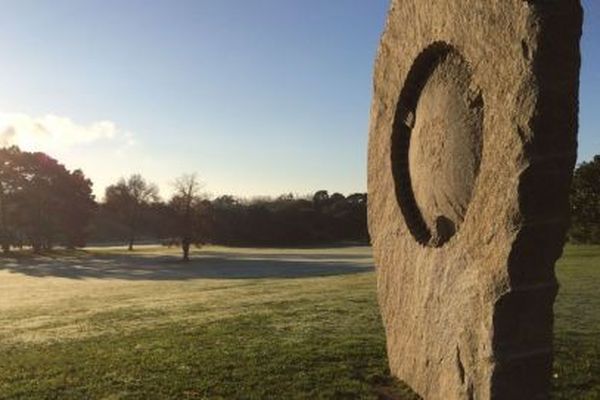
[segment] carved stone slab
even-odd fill
[[[427,399],[539,399],[548,397],[552,363],[553,303],[558,289],[553,264],[561,254],[568,222],[568,191],[576,155],[576,142],[582,11],[577,0],[393,0],[376,60],[369,146],[369,222],[377,268],[379,300],[386,330],[391,371]]]

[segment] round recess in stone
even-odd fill
[[[456,49],[445,43],[435,43],[420,54],[412,65],[397,104],[392,136],[392,165],[397,199],[410,232],[420,244],[439,248],[451,239],[458,230],[464,219],[471,199],[480,164],[483,144],[483,119],[484,105],[481,91],[473,84],[469,65]]]

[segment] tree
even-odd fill
[[[185,174],[175,180],[174,185],[175,191],[170,203],[176,217],[176,223],[175,228],[181,244],[183,255],[183,261],[189,261],[189,250],[193,240],[198,240],[198,232],[200,225],[199,219],[201,216],[203,205],[201,194],[201,190],[202,186],[196,173],[192,174]]]
[[[600,155],[596,155],[592,161],[582,163],[575,169],[570,198],[571,203],[572,223],[570,234],[571,238],[576,241],[586,243],[600,243]]]
[[[92,182],[79,170],[71,172],[56,160],[41,152],[22,152],[16,147],[0,150],[0,213],[2,244],[3,252],[9,252],[11,245],[22,245],[26,239],[36,252],[51,249],[55,243],[60,242],[70,247],[80,246],[85,243],[87,226],[96,205],[91,190]]]
[[[20,171],[23,182],[21,188],[15,197],[18,202],[18,222],[23,228],[35,252],[43,250],[51,250],[59,239],[61,212],[64,208],[62,202],[67,200],[62,198],[59,188],[61,180],[66,179],[64,175],[68,175],[68,171],[56,160],[43,153],[31,153],[23,152],[21,156]]]
[[[66,246],[71,249],[85,246],[87,222],[91,220],[93,214],[97,209],[97,205],[92,194],[92,183],[90,179],[86,178],[81,170],[76,170],[71,173],[63,175],[59,182],[57,182],[56,189],[59,193],[61,198],[59,216],[60,214],[59,222],[60,228],[63,233]]]
[[[105,202],[108,208],[112,210],[128,228],[128,250],[132,251],[144,210],[148,208],[150,204],[158,200],[158,188],[155,184],[148,182],[139,174],[133,174],[128,179],[122,178],[117,183],[106,188],[105,195]]]
[[[3,252],[8,254],[11,244],[14,240],[15,232],[16,228],[13,220],[16,205],[15,198],[16,193],[20,190],[21,177],[18,171],[18,163],[21,153],[17,147],[13,147],[0,149],[0,241]]]

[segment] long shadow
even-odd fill
[[[201,255],[206,256],[219,257],[228,256],[226,257],[244,258],[249,259],[249,258],[272,259],[276,260],[289,259],[302,259],[314,261],[337,261],[364,260],[368,257],[363,254],[348,254],[343,252],[337,253],[321,253],[295,252],[278,252],[258,251],[254,250],[249,252],[231,250],[226,252],[218,251],[202,250]]]
[[[240,252],[228,253],[207,251],[196,255],[190,262],[181,262],[176,255],[128,254],[80,254],[72,257],[25,259],[7,258],[0,261],[0,270],[37,277],[56,277],[72,279],[94,278],[99,279],[152,280],[233,279],[281,278],[285,279],[339,275],[359,273],[371,270],[373,265],[371,259],[365,256],[342,254],[290,254],[244,253]]]

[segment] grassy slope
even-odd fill
[[[378,392],[393,390],[406,400],[413,397],[401,387],[389,388],[393,384],[387,373],[384,338],[374,295],[374,276],[372,272],[324,277],[307,276],[294,279],[220,279],[196,279],[183,273],[178,279],[145,280],[132,274],[124,275],[114,265],[99,277],[85,270],[85,259],[74,263],[68,278],[29,276],[14,272],[20,268],[0,269],[0,398],[350,398],[376,398]],[[562,290],[557,302],[557,349],[555,398],[599,398],[600,324],[598,282],[600,275],[600,247],[568,248],[558,268]],[[286,261],[305,255],[321,262],[362,262],[369,253],[362,249],[285,250]],[[258,263],[273,262],[268,257],[279,257],[282,250],[248,250],[239,257]],[[181,264],[173,263],[151,267],[181,268]],[[215,254],[228,254],[226,249],[214,249]],[[154,254],[145,248],[149,262]]]

